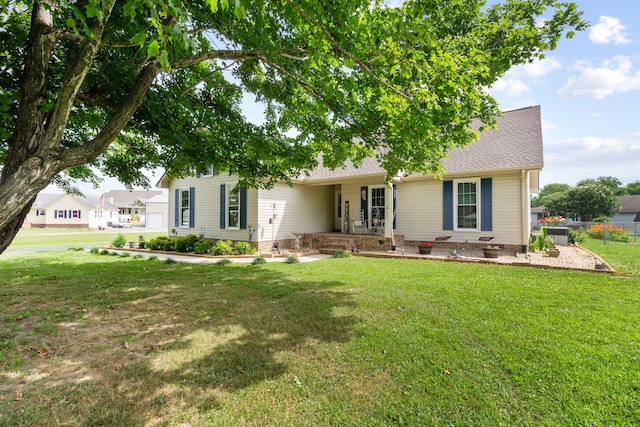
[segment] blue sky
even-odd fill
[[[544,60],[513,68],[491,88],[490,92],[497,100],[503,111],[541,104],[543,126],[545,165],[541,175],[541,186],[551,183],[566,183],[572,185],[583,179],[610,176],[616,177],[624,184],[640,180],[640,0],[579,0],[577,5],[584,13],[584,17],[592,26],[569,40],[563,39],[556,50],[549,52]],[[79,185],[81,190],[90,193],[125,188],[115,180],[107,179],[98,191],[88,185]],[[245,111],[248,117],[260,122],[261,109],[247,101]],[[152,186],[160,179],[157,170],[155,177],[151,177]]]
[[[552,183],[566,183],[572,185],[583,179],[604,176],[614,176],[624,184],[640,180],[640,2],[636,0],[583,0],[576,2],[591,26],[588,30],[577,34],[572,40],[561,40],[557,49],[549,53],[544,60],[510,70],[490,91],[504,111],[539,104],[542,110],[545,166],[541,175],[541,185]]]

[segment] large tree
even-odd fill
[[[620,209],[620,204],[612,189],[608,186],[603,184],[588,184],[584,183],[563,193],[556,193],[546,198],[546,210],[553,215],[562,215],[571,218],[580,218],[581,221],[591,221],[595,218],[600,217],[610,217],[618,213]]]
[[[554,195],[564,193],[570,190],[571,186],[569,184],[561,183],[552,183],[548,184],[541,188],[537,196],[532,199],[532,206],[536,207],[541,206],[546,206],[546,201],[549,196],[558,197]]]
[[[213,164],[218,169],[239,175],[247,185],[264,185],[302,173],[315,165],[320,152],[326,165],[334,168],[349,159],[357,162],[376,153],[390,177],[400,172],[441,173],[440,161],[448,149],[470,143],[478,136],[471,126],[476,118],[491,127],[500,111],[486,90],[513,65],[530,62],[556,47],[558,40],[586,27],[575,5],[554,0],[505,0],[487,7],[484,0],[414,0],[395,8],[386,7],[381,0],[338,0],[327,2],[312,0],[206,0],[201,2],[158,0],[0,0],[0,136],[0,254],[13,239],[38,192],[53,181],[71,191],[75,180],[95,180],[94,168],[121,179],[127,186],[149,183],[139,172],[147,167],[161,167],[178,177]],[[265,107],[264,120],[258,126],[245,118],[239,106],[244,93],[252,93]]]

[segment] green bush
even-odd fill
[[[164,263],[167,264],[176,264],[177,262],[176,260],[171,258],[166,258],[168,259],[165,259]]]
[[[174,241],[170,238],[166,236],[160,236],[150,240],[147,244],[147,247],[152,250],[159,250],[168,251],[173,250]]]
[[[145,257],[141,254],[137,254],[132,257],[134,259],[141,259]]]
[[[153,255],[149,257],[148,260],[149,261],[154,261],[158,260],[158,257],[155,255]]]
[[[233,262],[232,260],[227,258],[223,258],[216,262],[217,265],[227,265],[232,263]]]
[[[250,263],[253,265],[261,265],[266,263],[266,259],[264,257],[260,256],[258,256]]]
[[[140,249],[144,249],[146,248],[146,244],[147,244],[144,240],[140,240],[138,243],[138,248]]]
[[[101,256],[102,255],[109,255],[110,252],[106,249],[104,249],[99,252]]]
[[[212,247],[212,244],[210,240],[206,239],[200,239],[195,243],[194,248],[194,252],[197,254],[205,254],[210,252]]]
[[[290,255],[286,258],[285,262],[288,264],[295,264],[300,262],[298,258],[296,256]]]
[[[347,258],[351,257],[351,253],[347,251],[343,250],[338,250],[334,253],[333,258]]]
[[[238,255],[248,254],[252,254],[256,252],[255,248],[248,242],[241,241],[236,243],[234,249],[234,253]]]
[[[232,242],[228,240],[218,240],[212,249],[212,253],[217,256],[224,255],[229,255],[233,254],[233,251]]]
[[[174,238],[174,249],[178,252],[193,252],[196,244],[199,239],[195,234],[191,234],[184,236]]]
[[[130,253],[128,252],[123,252],[123,253],[118,256],[125,258],[128,257],[130,257]]]
[[[125,246],[126,242],[127,242],[125,236],[122,234],[118,234],[117,236],[112,243],[112,246],[117,248],[121,248]]]
[[[569,235],[568,240],[569,238],[569,243],[573,244],[582,242],[584,237],[583,235],[584,231],[583,229],[578,230],[570,229],[569,230]]]
[[[93,254],[98,254],[100,250],[100,249],[96,247],[93,247],[90,249],[90,253]]]

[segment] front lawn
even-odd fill
[[[311,263],[254,265],[188,265],[89,253],[65,251],[33,254],[7,254],[0,256],[0,332],[0,425],[369,425],[640,425],[640,298],[637,261],[630,274],[614,276],[572,271],[550,271],[498,265],[474,265],[425,261],[362,258],[330,259]]]
[[[49,248],[88,247],[97,247],[111,244],[118,234],[123,234],[128,241],[138,241],[140,235],[147,241],[155,237],[162,236],[166,236],[167,232],[148,232],[144,229],[124,229],[116,231],[112,230],[106,231],[82,229],[58,229],[44,228],[42,229],[31,229],[21,230],[7,249],[11,251],[18,250],[31,250]]]

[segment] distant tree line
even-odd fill
[[[561,183],[554,183],[546,185],[541,189],[537,196],[532,199],[532,207],[544,206],[546,215],[559,215],[569,218],[581,219],[583,221],[590,221],[600,217],[611,217],[619,212],[620,208],[617,196],[624,195],[640,195],[640,181],[630,183],[625,186],[617,178],[608,176],[595,179],[586,179],[579,182],[575,187]]]

